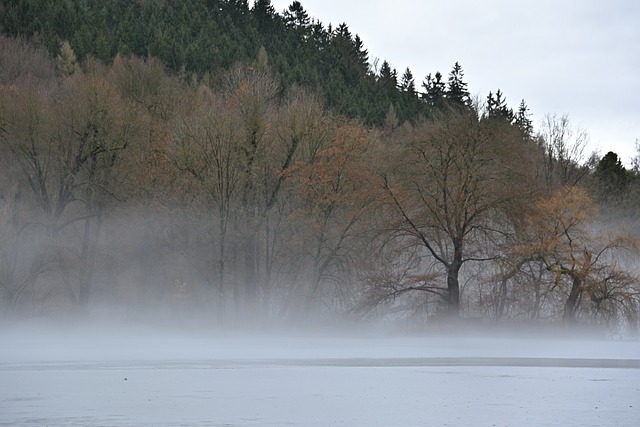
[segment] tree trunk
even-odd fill
[[[226,267],[225,263],[226,247],[226,225],[225,212],[221,209],[220,214],[219,223],[220,243],[218,246],[218,280],[217,287],[218,295],[217,314],[220,322],[224,321],[226,316],[225,285],[225,281]]]
[[[563,317],[563,321],[567,323],[573,323],[575,320],[575,316],[578,304],[579,298],[582,292],[582,286],[583,280],[580,275],[574,275],[571,289],[569,296],[566,301],[564,306]]]
[[[460,300],[459,277],[459,273],[462,263],[457,260],[447,266],[447,288],[448,292],[447,307],[448,314],[455,317],[459,317],[460,313]]]
[[[258,308],[258,294],[257,271],[257,262],[256,258],[257,246],[257,239],[255,230],[249,230],[248,234],[245,238],[243,247],[244,251],[245,269],[245,300],[246,308],[249,313],[254,313]]]
[[[500,286],[497,306],[496,311],[496,320],[501,321],[504,315],[507,296],[507,286],[508,278],[504,277],[501,281]]]
[[[101,221],[100,216],[91,216],[85,220],[84,234],[81,254],[80,279],[78,297],[79,308],[85,313],[88,309],[89,300],[91,292],[93,276],[95,265],[96,251],[96,247],[100,229]]]
[[[569,296],[566,301],[564,306],[563,317],[563,322],[571,323],[575,321],[575,315],[583,289],[583,285],[586,278],[591,267],[591,253],[585,249],[582,264],[579,270],[573,271],[569,274],[572,280],[572,285]]]

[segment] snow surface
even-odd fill
[[[358,426],[640,426],[640,341],[501,338],[493,337],[440,337],[322,336],[182,335],[165,335],[136,331],[112,333],[79,331],[64,334],[26,330],[0,331],[0,426]]]

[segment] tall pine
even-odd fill
[[[456,107],[468,108],[471,104],[471,99],[467,88],[467,84],[464,80],[464,73],[462,68],[457,61],[453,67],[452,71],[449,74],[445,96],[449,104]]]
[[[429,112],[441,111],[444,107],[445,103],[446,83],[442,79],[443,75],[439,72],[436,72],[434,76],[430,74],[427,75],[425,80],[422,85],[424,92],[422,95],[423,100],[427,105]]]

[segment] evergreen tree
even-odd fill
[[[319,21],[314,20],[311,27],[312,37],[317,48],[319,53],[324,53],[328,51],[330,46],[331,40],[331,36],[332,30],[325,28],[323,24]]]
[[[522,99],[517,112],[515,116],[514,121],[515,125],[520,129],[523,135],[524,139],[529,140],[533,135],[533,125],[531,120],[528,106],[526,104],[524,99]]]
[[[413,75],[409,68],[407,67],[401,78],[399,86],[400,94],[400,98],[398,102],[398,114],[403,121],[407,120],[414,122],[419,117],[423,107],[417,92]]]
[[[601,198],[606,202],[621,198],[626,191],[630,180],[630,176],[628,172],[622,164],[617,154],[610,151],[598,162],[594,174],[600,185],[601,191]]]
[[[275,29],[275,22],[277,14],[271,3],[271,0],[255,0],[252,11],[252,15],[256,22],[259,30],[264,37],[272,35]]]
[[[434,77],[430,74],[427,75],[425,80],[422,85],[425,91],[423,94],[423,100],[428,106],[430,111],[435,111],[442,110],[444,106],[445,95],[446,91],[446,84],[442,80],[442,75],[440,72],[436,72]]]
[[[378,80],[381,84],[382,88],[389,94],[393,92],[397,88],[398,84],[397,79],[397,71],[391,68],[390,64],[385,60],[382,65],[379,73]]]
[[[464,80],[464,73],[461,67],[457,61],[454,65],[452,70],[449,75],[447,87],[445,94],[447,100],[450,105],[455,106],[468,108],[471,104],[471,99],[467,88],[467,84]]]
[[[355,61],[357,66],[362,76],[366,75],[369,71],[369,61],[368,50],[364,48],[364,44],[360,37],[356,33],[354,40],[353,45],[355,56]]]
[[[368,72],[368,53],[364,46],[362,41],[359,36],[353,36],[350,31],[346,23],[342,23],[332,32],[332,45],[337,56],[337,60],[342,63],[350,84],[355,85],[358,78],[364,77]]]
[[[499,88],[494,95],[491,91],[487,98],[486,110],[486,114],[489,119],[498,119],[510,123],[514,120],[514,115],[513,110],[508,107],[506,103],[506,99]]]
[[[412,95],[416,93],[415,83],[413,75],[408,67],[407,67],[401,79],[400,86],[400,90],[408,93]]]
[[[292,28],[300,29],[303,33],[307,33],[311,25],[311,20],[307,13],[299,1],[294,1],[288,8],[284,13],[284,19],[287,27]]]

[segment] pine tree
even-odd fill
[[[254,5],[252,11],[252,15],[256,21],[258,26],[259,31],[264,35],[272,35],[274,28],[274,21],[277,14],[274,8],[271,3],[271,0],[255,0]]]
[[[311,25],[311,20],[307,13],[299,1],[294,1],[288,8],[284,13],[284,19],[287,26],[291,28],[296,28],[306,32],[310,29]]]
[[[407,67],[401,79],[400,86],[400,90],[404,92],[408,92],[410,94],[416,94],[415,83],[413,75],[408,67]]]
[[[445,95],[450,105],[462,107],[470,107],[471,103],[470,95],[467,88],[467,84],[463,79],[464,73],[461,67],[457,61],[449,75],[446,92]]]
[[[440,72],[436,72],[434,77],[429,73],[426,77],[426,81],[423,82],[422,87],[426,90],[422,96],[424,101],[431,111],[443,110],[446,90],[446,85],[442,80],[442,75]]]
[[[506,103],[506,99],[499,88],[494,95],[491,91],[487,98],[486,110],[486,114],[488,118],[493,119],[498,119],[510,123],[514,120],[514,115],[513,110],[508,107]]]
[[[528,106],[526,104],[524,99],[522,99],[517,112],[514,120],[515,124],[521,131],[525,139],[530,139],[533,134],[533,125],[531,120]]]
[[[346,23],[341,23],[332,33],[332,43],[342,58],[346,62],[357,71],[359,75],[363,76],[367,74],[368,70],[368,54],[361,39],[358,35],[353,36]]]
[[[368,50],[364,48],[364,44],[360,37],[356,33],[353,44],[355,53],[356,64],[359,70],[363,76],[367,74],[369,70],[369,61]]]
[[[423,110],[423,104],[420,99],[416,90],[414,78],[411,70],[407,67],[401,78],[399,86],[400,94],[397,107],[399,112],[399,117],[404,121],[408,120],[414,122],[420,115]]]
[[[600,184],[601,188],[601,196],[604,201],[609,201],[623,196],[629,184],[629,174],[616,153],[610,151],[599,161],[596,167],[594,175]]]
[[[378,80],[381,84],[384,90],[388,93],[392,93],[396,89],[398,85],[397,78],[397,71],[391,68],[390,64],[385,60],[382,65],[379,73]]]

